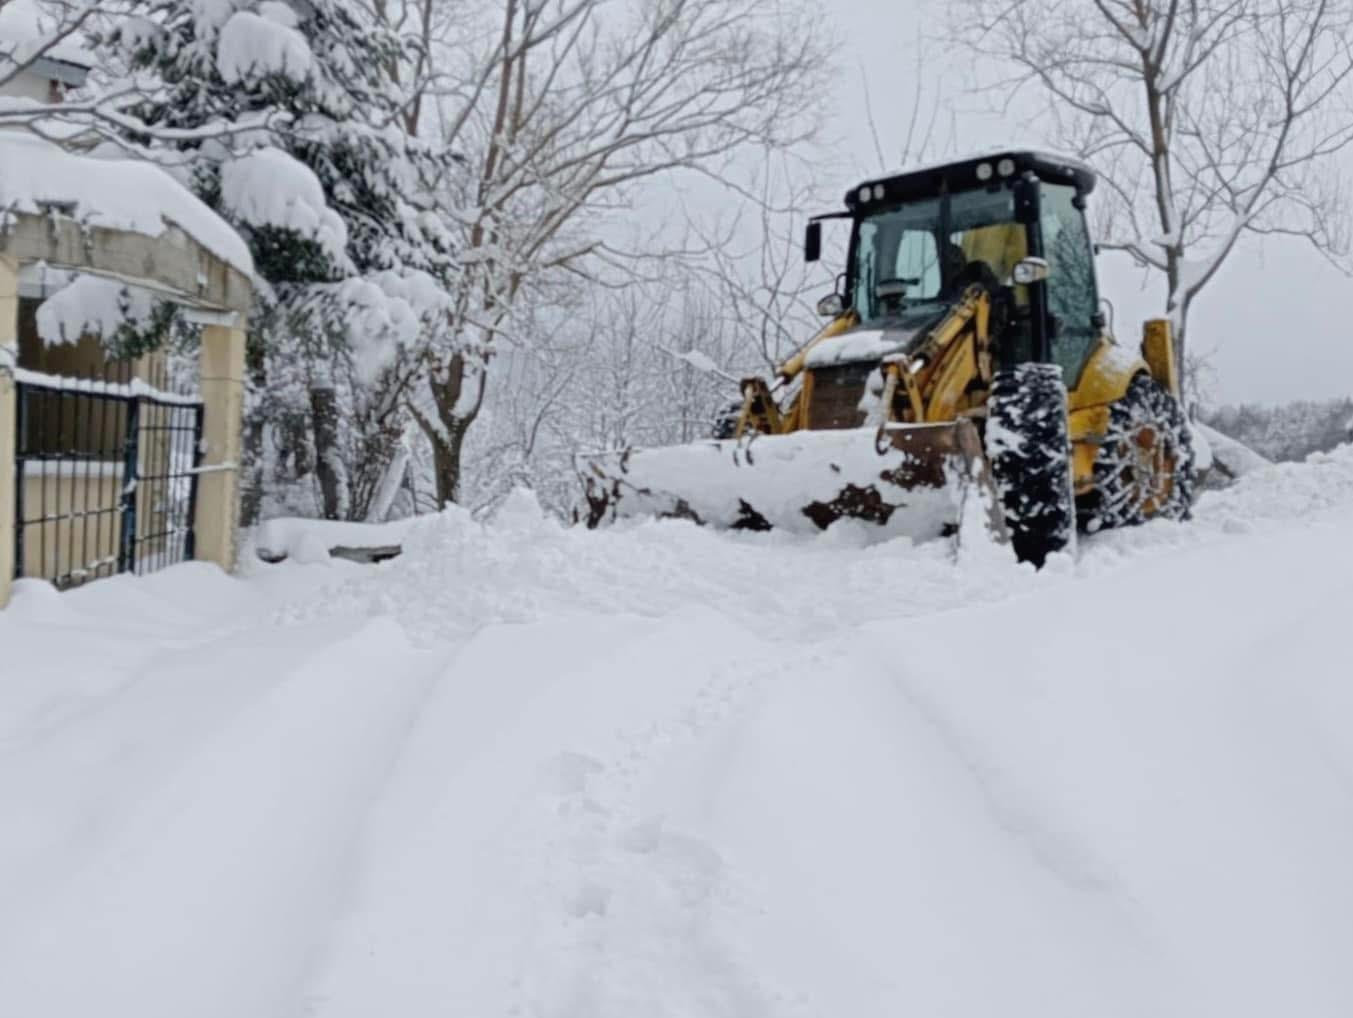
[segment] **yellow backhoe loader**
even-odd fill
[[[1096,175],[1074,160],[1033,151],[1003,151],[865,182],[846,195],[845,210],[812,218],[805,234],[805,258],[820,259],[823,219],[850,223],[849,254],[836,291],[818,303],[827,325],[780,368],[775,379],[745,378],[737,407],[722,417],[710,441],[660,449],[619,451],[579,458],[591,527],[630,514],[675,516],[732,528],[818,530],[849,517],[917,538],[954,534],[977,518],[1034,564],[1074,543],[1076,532],[1188,515],[1193,484],[1191,439],[1179,400],[1179,375],[1168,321],[1146,322],[1139,350],[1119,346],[1108,333],[1097,289],[1095,254],[1084,212]]]

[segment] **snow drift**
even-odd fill
[[[679,522],[621,525],[596,534],[557,525],[521,494],[488,523],[454,511],[410,528],[403,557],[380,567],[276,565],[235,581],[194,565],[142,580],[112,580],[66,596],[26,583],[0,621],[0,1014],[176,1016],[787,1016],[1343,1016],[1353,1012],[1353,798],[1353,702],[1342,623],[1353,595],[1353,449],[1264,470],[1200,501],[1196,521],[1100,535],[1038,575],[999,556],[952,563],[942,545],[878,541],[847,525],[816,538],[721,534]]]

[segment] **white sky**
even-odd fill
[[[1353,282],[1300,243],[1270,239],[1237,251],[1196,305],[1189,325],[1193,350],[1215,349],[1213,361],[1217,374],[1213,387],[1216,401],[1317,399],[1353,395]],[[856,178],[879,170],[865,108],[865,79],[884,151],[890,163],[898,162],[917,81],[918,34],[938,34],[945,6],[941,0],[822,0],[824,19],[841,37],[833,132],[839,136],[845,169],[833,169],[841,178],[825,182],[828,195],[843,194]],[[964,111],[944,119],[934,137],[938,156],[1018,139],[1039,143],[1019,126],[977,111],[984,101],[966,95],[962,69],[967,56],[947,52],[932,42],[932,56],[927,62],[941,104],[955,103]],[[1142,274],[1125,259],[1110,255],[1100,259],[1101,287],[1115,306],[1116,334],[1126,343],[1139,333],[1141,318],[1162,310],[1162,299],[1142,289]],[[961,69],[942,73],[947,64],[958,62]]]

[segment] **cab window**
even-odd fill
[[[909,303],[929,302],[939,298],[942,285],[941,267],[935,232],[938,215],[938,200],[920,203],[866,219],[860,224],[854,277],[855,281],[854,305],[866,321],[874,320],[881,314],[876,297],[876,287],[881,282],[889,280],[907,281]]]
[[[977,190],[915,200],[882,209],[860,220],[855,239],[852,304],[866,324],[880,319],[885,312],[877,296],[878,284],[892,279],[906,284],[905,307],[932,314],[940,303],[956,296],[955,288],[965,268],[975,262],[987,263],[999,281],[1005,281],[1013,264],[1025,255],[1025,230],[1015,221],[1013,199],[1008,187],[991,190]]]
[[[1100,333],[1095,323],[1098,307],[1093,246],[1082,210],[1075,207],[1075,190],[1072,186],[1045,184],[1043,188],[1041,222],[1045,256],[1049,264],[1047,288],[1049,311],[1056,323],[1052,344],[1053,360],[1061,366],[1067,386],[1074,388]]]

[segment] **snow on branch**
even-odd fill
[[[604,242],[604,225],[625,210],[642,184],[679,173],[719,175],[736,152],[750,148],[781,149],[811,135],[830,65],[815,14],[794,0],[767,6],[758,0],[698,0],[617,5],[606,0],[495,0],[480,7],[482,21],[439,20],[417,5],[379,5],[391,27],[419,38],[428,73],[406,103],[406,128],[419,126],[458,154],[457,162],[432,190],[450,228],[456,260],[444,284],[450,303],[410,356],[426,370],[406,403],[437,451],[439,502],[452,501],[459,486],[460,441],[482,407],[490,359],[527,334],[528,304],[567,277],[572,302],[580,288],[608,285],[639,274],[634,261]],[[466,32],[488,44],[465,47]]]
[[[242,10],[232,15],[221,30],[218,44],[217,61],[222,78],[228,84],[249,83],[264,77],[278,75],[301,81],[313,71],[313,57],[304,37],[297,29],[298,20],[294,11],[286,4],[273,1],[260,4],[258,13]]]
[[[38,334],[46,344],[75,343],[85,336],[93,336],[107,342],[124,329],[143,329],[152,325],[159,302],[154,295],[144,289],[129,287],[119,281],[92,276],[79,276],[41,303],[37,313]]]
[[[286,121],[278,110],[243,110],[234,118],[216,118],[189,126],[145,118],[142,113],[167,93],[160,76],[131,67],[131,55],[164,38],[163,3],[130,3],[125,0],[0,0],[0,127],[21,127],[55,144],[86,149],[99,142],[112,145],[137,158],[152,158],[152,146],[210,141],[225,143]],[[256,74],[287,74],[301,78],[314,66],[303,38],[294,30],[295,14],[280,0],[260,0],[255,13],[234,10],[238,5],[227,1],[194,4],[194,15],[205,25],[215,22],[213,38],[223,26],[231,31],[222,35],[223,61],[237,81]]]
[[[312,170],[279,148],[265,147],[226,161],[221,167],[221,198],[224,209],[240,222],[255,228],[268,227],[292,231],[317,243],[332,263],[339,266],[348,265],[347,245],[348,233],[343,219],[329,207],[322,185]]]

